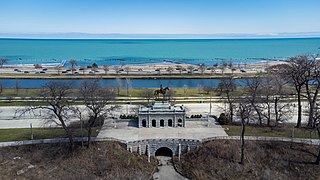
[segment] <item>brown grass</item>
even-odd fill
[[[240,141],[222,140],[216,140],[206,143],[197,150],[183,155],[179,163],[176,158],[175,161],[176,167],[187,177],[194,179],[320,179],[320,166],[312,164],[316,160],[317,146],[279,142],[264,142],[246,141],[245,150],[245,164],[241,165],[238,163],[240,159]]]
[[[154,169],[154,163],[148,163],[146,156],[136,156],[126,151],[124,147],[120,144],[115,142],[100,142],[92,145],[90,149],[78,147],[72,154],[64,144],[48,144],[0,148],[0,179],[67,179],[69,180],[94,179],[149,179]],[[23,174],[17,175],[21,170],[25,171]]]

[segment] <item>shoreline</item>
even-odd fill
[[[274,65],[286,63],[284,62],[266,62],[264,63],[253,63],[240,66],[206,66],[185,64],[165,63],[138,65],[111,66],[94,68],[80,67],[78,66],[73,68],[57,66],[53,67],[35,67],[31,66],[11,67],[4,67],[0,68],[0,78],[3,79],[98,79],[96,78],[105,79],[114,79],[119,78],[123,79],[127,78],[134,79],[217,79],[226,77],[243,78],[254,77],[258,74],[266,74],[266,68]]]

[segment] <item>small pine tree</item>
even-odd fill
[[[229,121],[225,114],[226,113],[221,113],[219,117],[219,119],[218,119],[220,124],[223,125],[229,124]]]

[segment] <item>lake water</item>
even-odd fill
[[[320,38],[298,38],[296,39],[240,39],[192,40],[58,40],[36,39],[0,39],[0,56],[9,59],[9,64],[35,64],[58,63],[64,60],[77,59],[79,65],[90,65],[95,62],[99,65],[107,64],[112,65],[120,65],[120,60],[126,64],[169,63],[167,62],[211,65],[223,61],[232,61],[236,64],[247,63],[255,63],[268,60],[283,60],[289,57],[301,54],[310,53],[320,53]]]
[[[118,87],[119,83],[122,88],[126,88],[127,83],[133,88],[159,88],[161,83],[165,88],[166,86],[176,88],[189,87],[193,88],[196,87],[205,86],[216,87],[220,80],[218,79],[132,79],[128,82],[127,80],[123,79],[117,82],[115,79],[105,80],[105,79],[100,81],[100,85],[103,87]],[[50,80],[40,79],[0,79],[0,83],[4,84],[4,88],[15,88],[17,83],[20,88],[40,88]],[[81,87],[82,80],[77,79],[75,80],[53,80],[56,81],[67,81],[71,83],[75,87]],[[241,79],[237,79],[236,82],[239,85],[243,85],[246,83]]]

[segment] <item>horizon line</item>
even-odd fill
[[[305,32],[283,33],[225,33],[203,34],[142,34],[144,33],[139,34],[117,33],[86,33],[76,32],[58,33],[60,32],[54,33],[43,33],[0,33],[0,39],[270,39],[293,38],[320,38],[320,32]]]

